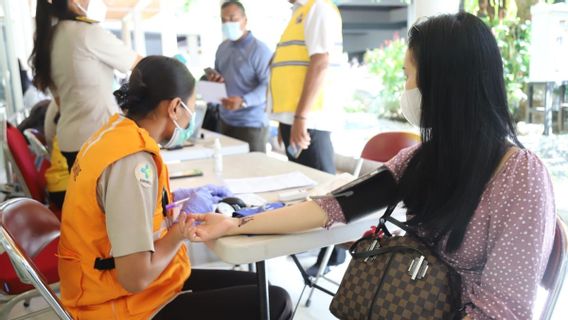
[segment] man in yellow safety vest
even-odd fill
[[[330,96],[337,90],[332,90],[333,75],[342,58],[342,20],[338,9],[331,0],[288,0],[294,5],[292,17],[278,44],[272,61],[267,108],[271,119],[279,122],[279,137],[284,143],[288,159],[319,170],[334,174],[335,170],[333,146],[330,137],[332,130],[337,129],[339,116],[333,111],[338,107],[337,100]],[[344,261],[346,252],[334,252],[329,264],[338,264]],[[322,250],[316,264],[307,271],[312,274],[316,272],[323,255]]]

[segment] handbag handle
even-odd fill
[[[354,259],[362,259],[367,258],[373,256],[396,252],[407,251],[411,251],[416,253],[422,256],[425,256],[423,252],[415,248],[403,246],[380,247],[379,248],[362,252],[355,252],[355,244],[350,248],[350,253]]]
[[[378,238],[378,234],[381,229],[388,237],[391,237],[392,235],[386,226],[386,222],[389,222],[393,224],[397,227],[403,230],[408,234],[420,240],[432,248],[440,240],[443,234],[439,234],[435,237],[433,239],[429,239],[419,236],[416,231],[404,223],[391,216],[398,203],[396,204],[392,204],[388,206],[384,213],[379,220],[379,222],[375,230],[375,238]]]

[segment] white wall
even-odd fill
[[[344,25],[344,50],[351,53],[365,51],[369,49],[378,48],[387,40],[393,39],[395,34],[402,38],[406,38],[406,29],[407,9],[405,8],[380,10],[383,7],[387,6],[381,2],[381,6],[377,7],[379,10],[357,9],[352,8],[341,10],[342,17]],[[402,29],[399,24],[402,24]]]
[[[241,0],[246,9],[248,20],[248,26],[249,28],[257,38],[267,44],[271,49],[275,49],[282,33],[286,27],[292,13],[290,4],[285,0]]]
[[[341,10],[341,16],[344,23],[349,23],[353,22],[366,23],[389,22],[392,22],[391,17],[389,11],[381,11],[349,10]]]
[[[568,25],[566,22],[568,19],[568,4],[562,3],[551,5],[541,3],[532,7],[532,37],[530,51],[530,80],[534,82],[563,81],[568,80]]]
[[[34,24],[32,18],[30,15],[30,8],[27,1],[18,1],[16,6],[14,6],[14,17],[16,21],[14,28],[16,42],[15,43],[16,47],[16,51],[19,59],[27,66],[27,61],[33,49],[33,42]]]
[[[353,33],[344,35],[344,48],[349,52],[359,52],[380,47],[386,40],[392,40],[395,32],[397,32],[401,38],[406,38],[406,29],[400,29],[402,30],[394,31],[390,30],[386,31],[376,30],[370,30],[363,33],[357,34]]]

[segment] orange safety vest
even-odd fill
[[[97,181],[106,168],[113,163],[129,155],[142,151],[151,153],[158,169],[158,187],[157,203],[153,220],[153,233],[163,237],[166,233],[162,203],[162,193],[171,200],[169,188],[169,175],[160,155],[159,146],[146,130],[140,128],[131,120],[115,114],[104,127],[98,130],[82,147],[70,174],[68,187],[63,209],[59,250],[59,268],[61,295],[62,302],[75,319],[83,320],[120,319],[148,319],[163,305],[177,294],[190,273],[190,265],[185,246],[182,246],[165,270],[143,292],[131,293],[124,289],[118,281],[115,269],[102,271],[94,268],[95,258],[111,258],[111,245],[108,237],[104,214],[97,201]]]

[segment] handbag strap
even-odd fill
[[[388,206],[384,213],[379,220],[379,222],[376,228],[375,235],[378,235],[378,233],[381,229],[388,237],[392,236],[392,235],[386,226],[386,222],[389,222],[393,224],[403,230],[407,233],[412,235],[417,236],[415,232],[405,224],[391,216],[398,204],[396,204],[392,204]]]
[[[350,252],[353,258],[358,259],[362,259],[367,258],[373,256],[396,252],[411,251],[416,253],[422,256],[426,256],[423,252],[415,248],[404,246],[392,246],[388,247],[379,247],[379,248],[362,252],[353,252],[355,251]]]
[[[413,229],[406,224],[391,216],[398,204],[399,203],[389,205],[379,220],[372,238],[378,239],[380,231],[383,231],[387,237],[392,237],[392,233],[388,229],[386,226],[386,222],[389,222],[406,232],[406,234],[420,240],[424,243],[433,248],[441,239],[444,233],[438,233],[435,237],[431,238],[426,238],[420,235]]]
[[[379,220],[379,222],[375,230],[374,237],[375,239],[379,238],[379,232],[382,230],[386,236],[391,237],[392,235],[386,226],[386,222],[390,222],[397,227],[405,231],[407,235],[409,235],[415,238],[419,239],[423,242],[432,247],[440,240],[443,234],[440,234],[432,239],[426,239],[423,237],[419,236],[417,232],[406,224],[393,217],[392,218],[392,214],[399,203],[395,204],[392,204],[388,206],[384,213]]]

